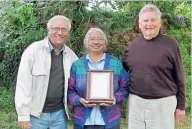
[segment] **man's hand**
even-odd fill
[[[185,110],[177,109],[175,111],[174,117],[175,115],[175,119],[178,124],[180,124],[184,121],[185,115]]]
[[[19,121],[18,124],[22,129],[30,129],[31,125],[30,121]]]
[[[83,98],[81,98],[80,101],[80,103],[84,105],[86,107],[95,107],[97,105],[95,104],[91,104]]]

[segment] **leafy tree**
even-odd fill
[[[191,43],[191,34],[190,30],[191,22],[191,1],[111,1],[102,1],[98,0],[94,1],[61,1],[63,0],[56,1],[52,0],[48,1],[38,1],[24,0],[21,2],[18,0],[13,0],[15,1],[0,2],[0,48],[4,48],[5,52],[5,59],[0,64],[0,78],[1,86],[13,87],[15,86],[16,76],[22,52],[23,52],[26,47],[34,41],[43,39],[47,35],[46,22],[52,17],[59,14],[67,16],[72,21],[72,27],[69,39],[66,44],[76,52],[79,57],[85,53],[83,45],[83,38],[90,27],[100,27],[107,34],[109,42],[109,47],[108,52],[116,57],[121,58],[127,45],[139,34],[139,30],[137,26],[137,20],[139,11],[145,4],[152,3],[158,6],[163,14],[163,19],[167,26],[166,34],[167,34],[176,38],[181,48],[187,82],[187,106],[189,110],[191,106],[190,100],[191,92],[190,94],[191,85],[190,81],[191,75],[191,67],[190,63],[191,57]],[[90,4],[94,6],[88,8]],[[103,8],[106,6],[111,8]],[[100,6],[104,4],[104,7]]]

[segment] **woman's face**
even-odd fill
[[[103,53],[103,52],[105,48],[105,41],[101,33],[97,31],[92,31],[90,34],[88,41],[88,49],[89,53]]]

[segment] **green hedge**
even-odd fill
[[[87,30],[91,27],[97,26],[101,28],[105,31],[108,36],[109,42],[109,47],[108,52],[116,57],[121,58],[124,51],[128,44],[134,37],[133,35],[138,35],[132,30],[131,30],[136,23],[136,18],[140,9],[144,3],[134,2],[136,3],[130,2],[118,3],[121,8],[119,12],[116,12],[104,10],[95,10],[89,11],[86,9],[87,1],[58,1],[40,2],[36,1],[29,3],[21,3],[17,1],[7,3],[5,2],[0,2],[0,7],[1,11],[0,16],[1,17],[0,24],[0,47],[4,47],[6,50],[5,54],[5,58],[0,64],[0,78],[1,86],[15,88],[16,77],[21,55],[24,50],[28,45],[37,40],[43,39],[46,34],[46,23],[51,17],[55,15],[60,14],[64,15],[70,18],[72,22],[72,28],[69,39],[66,44],[73,49],[79,57],[85,53],[83,45],[83,39]],[[191,22],[182,19],[178,19],[175,14],[185,13],[187,17],[189,13],[186,8],[183,8],[186,13],[181,9],[180,8],[180,12],[170,9],[171,8],[177,8],[184,3],[182,2],[177,2],[177,4],[169,2],[170,6],[168,6],[169,9],[164,8],[162,9],[165,11],[164,18],[168,25],[168,29],[169,29],[167,34],[176,38],[181,48],[182,56],[184,65],[187,84],[187,109],[190,110],[191,106],[191,100],[190,102],[191,94],[191,61],[191,51],[190,46],[191,40],[190,35],[191,37],[190,28]],[[159,6],[162,7],[167,6],[167,2],[158,2]],[[123,117],[125,117],[125,107],[123,110]],[[170,12],[174,15],[176,16],[170,16]]]

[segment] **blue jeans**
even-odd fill
[[[67,123],[67,119],[65,111],[63,109],[55,112],[49,113],[42,113],[40,117],[41,118],[36,117],[31,115],[30,117],[31,125],[32,125],[31,129],[67,129],[68,127]]]

